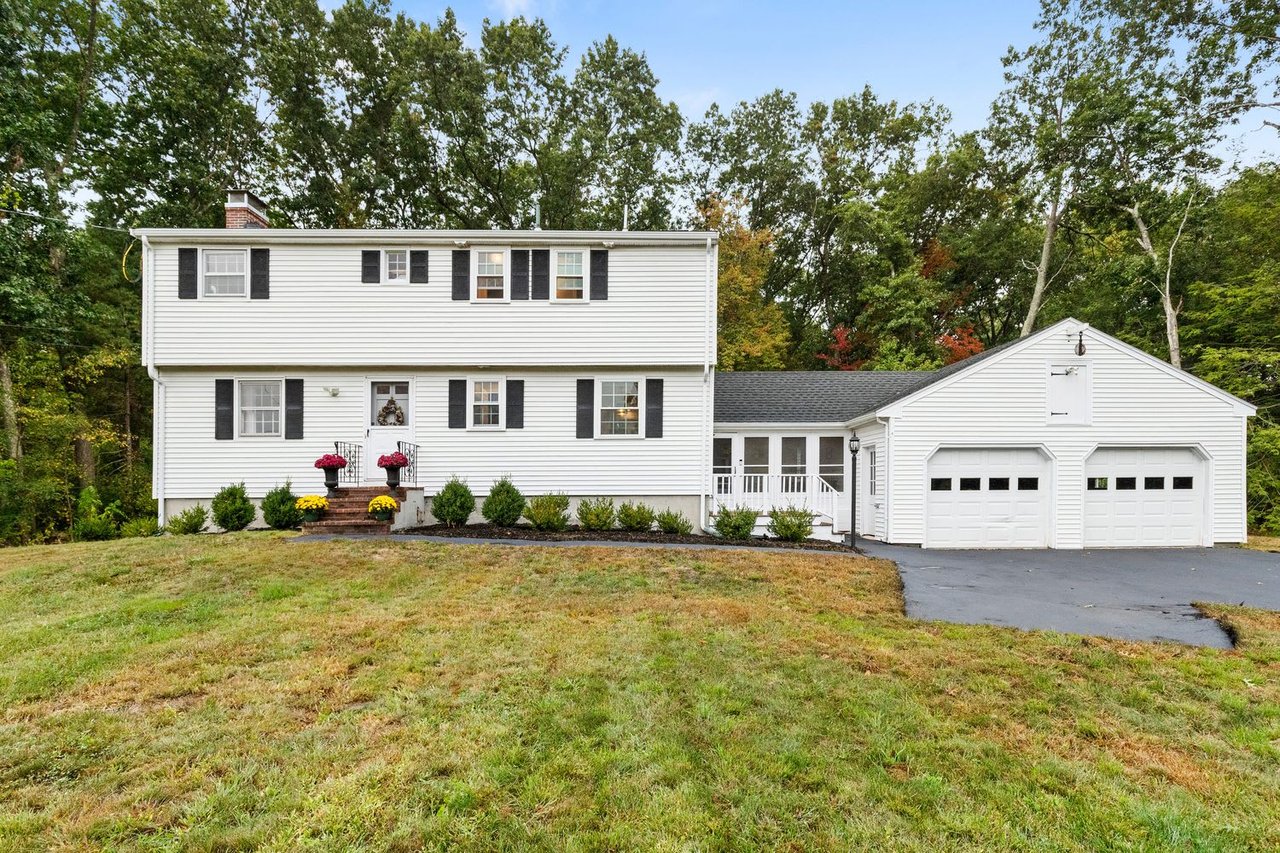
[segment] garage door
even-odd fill
[[[1099,448],[1087,460],[1084,505],[1085,547],[1189,546],[1202,544],[1205,471],[1204,461],[1193,451],[1185,448],[1152,447],[1148,448]]]
[[[1049,470],[1047,460],[1036,450],[1004,448],[959,448],[939,450],[929,462],[926,498],[926,546],[937,548],[1022,548],[1046,547],[1048,543]]]

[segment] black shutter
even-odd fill
[[[463,379],[449,380],[448,393],[448,429],[464,429],[466,425],[466,399],[467,381]]]
[[[302,439],[304,435],[303,400],[304,380],[300,378],[286,378],[285,383],[285,416],[284,439]]]
[[[255,248],[250,250],[250,299],[269,299],[269,275],[270,263],[269,248]]]
[[[663,438],[663,378],[650,378],[646,380],[645,393],[645,438]]]
[[[594,387],[595,383],[593,379],[577,379],[577,405],[576,438],[593,438],[594,416]]]
[[[457,301],[466,301],[470,299],[470,251],[464,249],[452,251],[452,300]]]
[[[381,279],[381,254],[379,250],[362,250],[361,275],[361,279],[362,283],[379,283]]]
[[[506,380],[506,429],[522,429],[524,425],[524,380]]]
[[[234,384],[232,379],[215,379],[215,440],[231,440],[234,436]]]
[[[198,250],[194,248],[178,248],[178,299],[197,299],[198,263]]]
[[[609,250],[590,250],[590,297],[592,301],[608,299],[608,284]]]
[[[511,253],[511,286],[512,290],[511,299],[516,300],[529,300],[529,250],[513,249]]]
[[[410,283],[428,283],[428,250],[411,250],[409,260]]]
[[[550,296],[550,250],[532,250],[532,277],[531,298],[535,300],[548,300]]]

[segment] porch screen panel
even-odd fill
[[[783,437],[781,441],[781,491],[794,493],[806,491],[805,486],[805,475],[807,471],[806,451],[807,439],[803,437]]]
[[[713,439],[713,476],[716,494],[726,494],[731,491],[732,459],[732,439],[727,437],[718,437]]]
[[[765,491],[766,484],[769,471],[769,437],[746,437],[743,441],[744,447],[743,476],[743,492],[760,493]]]
[[[838,492],[844,491],[844,449],[845,441],[842,437],[834,436],[824,436],[819,438],[819,474],[823,481]]]

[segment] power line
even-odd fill
[[[5,213],[53,222],[61,224],[70,224],[63,220],[31,212],[5,208],[0,208],[0,213]],[[89,223],[84,223],[81,227],[91,228],[129,234],[129,229],[105,226]]]

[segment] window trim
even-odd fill
[[[466,377],[466,402],[467,408],[465,429],[469,431],[484,432],[496,432],[505,431],[506,427],[507,402],[506,397],[506,376],[475,375]],[[476,382],[496,382],[498,386],[498,423],[492,424],[475,424],[475,386]]]
[[[380,249],[380,284],[394,286],[409,285],[411,272],[411,249],[407,247],[395,247]],[[403,279],[392,280],[389,276],[389,252],[403,252],[405,256],[405,274]]]
[[[285,377],[267,376],[238,376],[234,378],[235,429],[233,434],[235,439],[268,440],[284,440],[286,408],[285,391]],[[279,386],[279,430],[275,433],[243,433],[243,407],[242,386],[244,382],[276,382]],[[252,408],[266,410],[267,407],[254,407]]]
[[[877,489],[878,465],[877,447],[874,443],[868,445],[866,449],[867,456],[868,478],[868,495],[875,496],[878,494]]]
[[[200,299],[208,298],[216,300],[239,299],[249,299],[250,294],[251,262],[250,251],[248,247],[202,247],[199,252],[198,273],[198,287],[197,292]],[[206,253],[211,252],[241,252],[244,257],[244,288],[241,294],[213,294],[207,293],[205,284],[206,274]]]
[[[596,376],[595,380],[594,397],[594,438],[606,440],[635,440],[645,438],[646,376]],[[601,416],[604,409],[603,402],[603,382],[635,382],[637,386],[637,432],[633,434],[605,434],[602,429]]]
[[[575,247],[567,246],[553,248],[551,252],[549,276],[549,290],[550,302],[562,304],[590,304],[590,250],[585,247]],[[577,299],[558,297],[556,283],[558,264],[558,258],[561,253],[580,252],[583,258],[582,297]]]
[[[473,304],[511,304],[511,247],[491,246],[476,246],[471,248],[470,267],[470,284],[469,301]],[[478,293],[479,264],[478,257],[479,253],[501,252],[503,256],[503,296],[499,298],[479,298]]]

